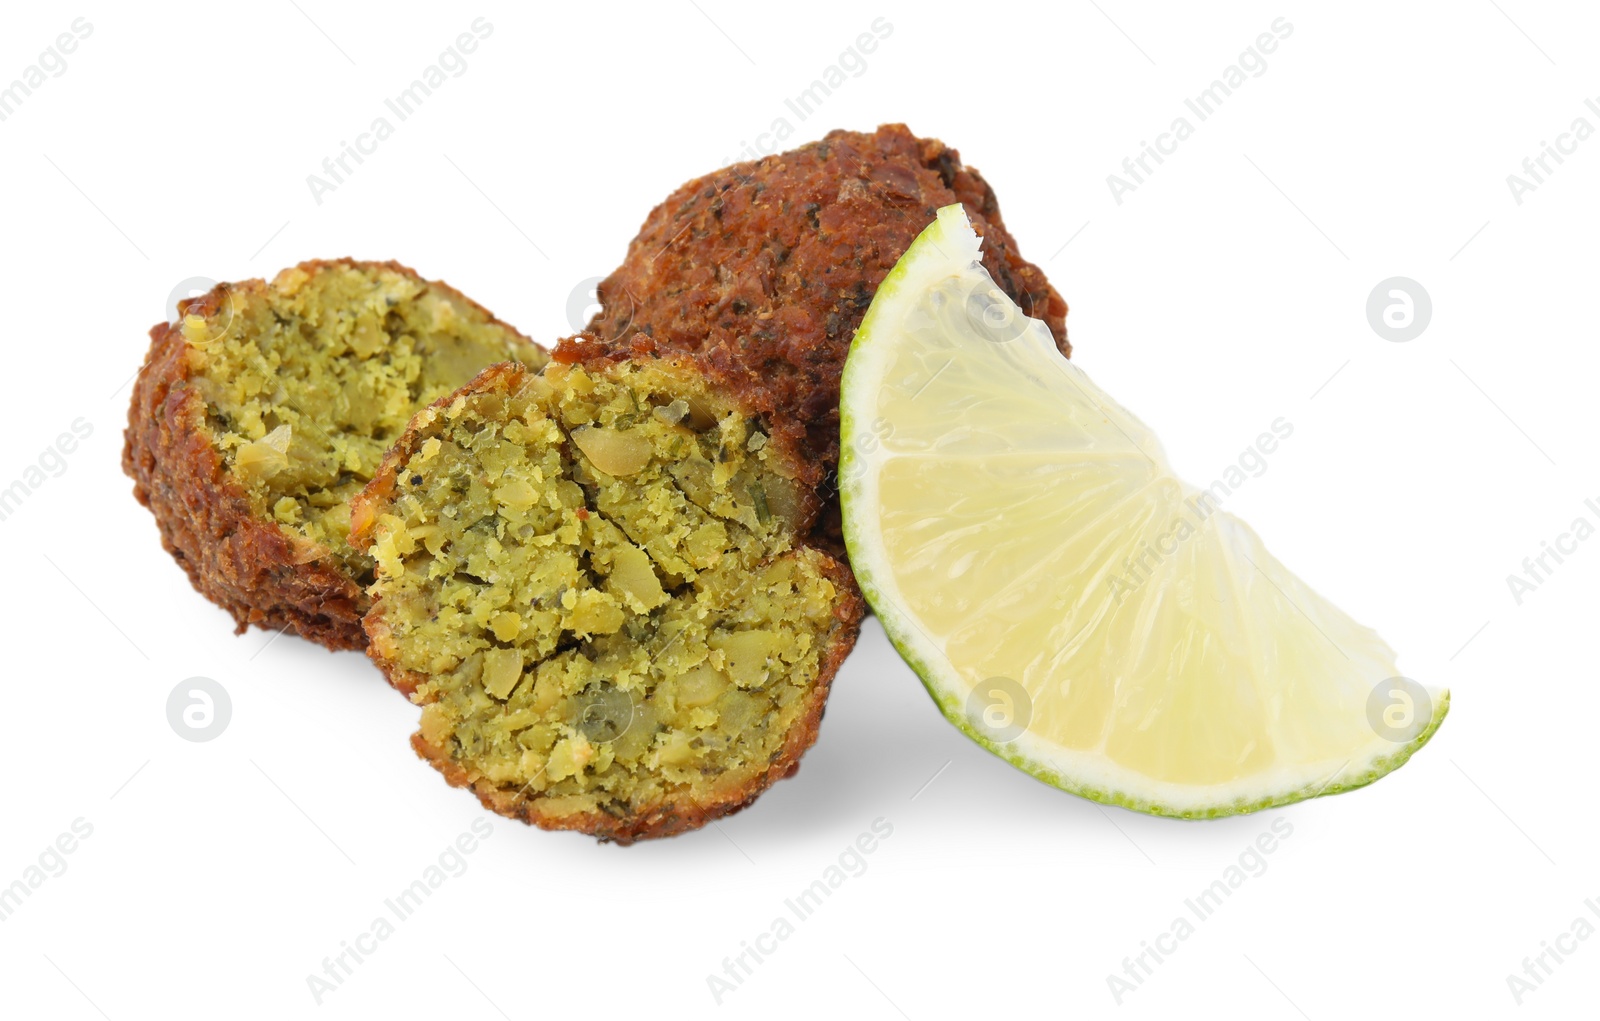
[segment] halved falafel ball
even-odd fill
[[[541,375],[513,365],[492,367],[466,387],[418,415],[354,506],[351,541],[376,559],[368,654],[424,711],[413,746],[455,786],[469,786],[487,808],[546,828],[576,830],[621,843],[682,832],[744,807],[775,781],[791,774],[814,741],[831,680],[856,639],[864,605],[847,566],[802,542],[818,507],[800,469],[743,406],[713,391],[689,366],[646,359],[595,369],[552,365]]]
[[[361,625],[372,560],[348,546],[349,500],[372,478],[386,450],[418,410],[459,387],[488,365],[516,358],[538,366],[548,359],[542,349],[457,292],[398,264],[342,260],[308,262],[281,272],[270,284],[258,279],[221,286],[182,304],[180,321],[153,327],[149,352],[134,387],[123,456],[124,469],[135,481],[135,497],[153,512],[165,546],[188,574],[196,589],[233,615],[240,633],[249,625],[290,630],[333,649],[364,647]]]

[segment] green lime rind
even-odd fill
[[[1051,786],[1094,802],[1167,818],[1194,819],[1226,818],[1351,791],[1368,785],[1401,767],[1430,740],[1450,711],[1450,690],[1439,690],[1428,725],[1413,739],[1373,758],[1354,772],[1342,765],[1329,780],[1255,798],[1178,810],[1147,798],[1096,788],[1075,780],[1047,764],[1019,752],[1012,742],[996,742],[975,728],[964,710],[963,699],[932,680],[940,674],[915,651],[916,647],[906,615],[882,594],[873,560],[859,532],[853,511],[860,487],[858,456],[851,439],[856,433],[857,418],[848,399],[855,379],[863,370],[855,353],[873,344],[880,307],[889,307],[899,296],[916,264],[931,248],[943,254],[937,243],[952,218],[965,216],[959,205],[941,208],[938,219],[920,234],[881,284],[857,332],[841,378],[841,454],[839,471],[843,534],[853,571],[864,597],[876,613],[892,645],[921,681],[945,718],[971,740],[1014,767]]]

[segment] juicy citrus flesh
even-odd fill
[[[843,378],[841,475],[846,538],[854,568],[886,631],[952,722],[1010,762],[1066,791],[1158,814],[1194,817],[1229,815],[1366,785],[1401,764],[1430,737],[1448,708],[1448,692],[1397,688],[1395,655],[1386,644],[1283,568],[1246,524],[1219,508],[1220,492],[1201,490],[1177,478],[1152,432],[1058,353],[1044,324],[1027,318],[990,279],[978,260],[979,241],[958,205],[951,206],[917,240],[879,290],[854,343]]]

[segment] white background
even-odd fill
[[[20,477],[80,417],[94,432],[0,529],[8,566],[0,885],[11,883],[79,817],[94,831],[0,928],[0,1012],[9,1017],[805,1017],[1573,1017],[1600,995],[1600,935],[1586,941],[1517,1007],[1506,980],[1600,900],[1593,814],[1597,541],[1588,541],[1518,606],[1505,579],[1597,503],[1595,245],[1600,138],[1588,140],[1518,205],[1505,180],[1600,98],[1599,12],[1575,3],[1140,6],[1121,0],[1043,6],[862,4],[417,5],[264,0],[258,4],[9,4],[0,19],[0,83],[17,75],[81,15],[94,32],[0,127],[0,269],[9,291],[0,487]],[[231,628],[172,564],[118,466],[129,380],[178,281],[266,276],[307,257],[395,258],[456,286],[547,344],[566,332],[573,286],[611,270],[651,206],[684,180],[718,167],[783,115],[796,143],[894,120],[952,144],[995,185],[1012,232],[1065,296],[1079,364],[1159,432],[1184,475],[1208,483],[1279,415],[1296,431],[1230,502],[1288,565],[1398,648],[1407,675],[1454,690],[1454,711],[1429,747],[1375,787],[1248,818],[1187,824],[1101,808],[1031,781],[955,733],[869,620],[802,770],[746,812],[688,836],[621,849],[488,816],[408,749],[417,714],[361,657]],[[305,181],[481,15],[494,31],[453,77],[319,205]],[[1105,181],[1281,16],[1294,33],[1145,183],[1116,203]],[[493,835],[319,1007],[306,982],[476,820],[487,818]],[[1254,876],[1118,1006],[1107,983],[1278,818],[1293,828]],[[853,876],[717,1006],[707,982],[878,818],[894,828]],[[1398,274],[1423,283],[1435,311],[1419,339],[1391,344],[1369,328],[1364,305],[1376,282]],[[209,744],[180,740],[165,718],[169,691],[199,674],[231,694],[232,724]],[[893,33],[807,120],[784,107],[881,16]]]

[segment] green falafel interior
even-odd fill
[[[421,413],[372,487],[356,503],[354,540],[376,558],[370,654],[425,710],[416,744],[455,783],[470,783],[496,809],[546,826],[583,829],[627,841],[671,816],[681,821],[737,807],[782,774],[811,742],[828,680],[852,639],[858,614],[836,612],[855,592],[836,560],[795,542],[812,499],[756,422],[717,401],[680,366],[622,364],[600,372],[554,364],[543,375],[499,365],[442,405]]]
[[[357,582],[370,582],[371,560],[348,546],[349,501],[372,477],[387,450],[417,410],[460,387],[487,365],[512,359],[540,365],[547,359],[543,351],[450,288],[427,282],[395,265],[330,261],[287,268],[262,290],[232,291],[211,316],[186,315],[181,328],[188,344],[192,383],[205,399],[207,423],[227,469],[255,505],[255,513],[332,552]],[[307,557],[321,552],[308,544]]]

